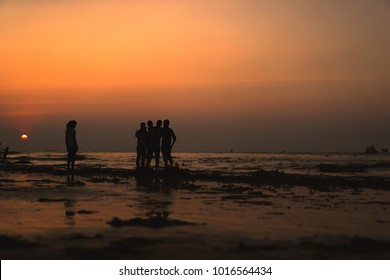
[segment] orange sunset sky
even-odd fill
[[[215,0],[211,1],[195,0],[114,0],[110,1],[90,0],[0,0],[0,142],[14,150],[35,151],[50,149],[64,150],[64,132],[66,122],[70,119],[78,120],[77,134],[81,151],[126,151],[135,149],[134,133],[141,121],[169,118],[178,138],[176,151],[281,151],[364,151],[366,145],[374,145],[378,148],[390,148],[390,1],[386,0],[317,0]],[[29,134],[29,141],[19,141],[22,133]]]

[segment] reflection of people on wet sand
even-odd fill
[[[163,124],[162,135],[162,142],[161,146],[164,163],[165,167],[168,167],[168,161],[171,168],[173,165],[173,160],[171,154],[171,152],[172,148],[176,141],[176,136],[173,130],[169,127],[170,121],[166,119]]]
[[[68,171],[73,171],[76,157],[76,154],[78,150],[78,146],[76,138],[76,131],[75,129],[78,123],[74,120],[72,120],[67,123],[66,128],[65,137],[65,141],[68,154],[67,157],[67,167]]]
[[[148,132],[146,128],[145,122],[141,122],[140,125],[140,129],[136,131],[135,136],[137,139],[137,147],[136,166],[138,167],[143,166],[141,167],[145,166],[145,162],[147,149],[148,141]]]
[[[147,166],[148,168],[154,155],[155,158],[156,165],[155,168],[158,169],[159,167],[160,151],[161,139],[162,127],[161,129],[162,124],[162,120],[158,120],[155,127],[153,127],[153,125],[152,121],[148,121],[148,139],[149,137],[147,156]]]
[[[153,221],[156,222],[156,219],[160,220],[168,220],[171,210],[173,203],[172,192],[170,188],[165,188],[160,182],[158,183],[154,182],[150,177],[142,177],[140,178],[136,178],[137,185],[136,190],[139,195],[135,200],[137,203],[139,208],[143,213],[146,217],[154,219]],[[151,179],[152,181],[144,181],[144,179]]]
[[[72,186],[74,185],[74,174],[68,174],[67,177],[67,185]]]
[[[76,209],[76,201],[72,200],[68,200],[64,202],[65,212],[65,218],[66,216],[65,224],[69,226],[73,226],[76,224],[75,217],[74,217],[76,214],[75,207]]]

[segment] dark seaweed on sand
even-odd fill
[[[344,177],[343,176],[289,174],[282,171],[274,170],[270,171],[260,170],[253,172],[230,174],[214,171],[192,171],[187,169],[175,168],[163,170],[139,169],[101,168],[93,167],[79,166],[73,174],[82,177],[91,178],[92,181],[100,182],[104,181],[112,183],[119,183],[130,178],[134,178],[138,181],[152,182],[159,181],[177,183],[177,182],[212,181],[224,183],[245,183],[259,186],[263,185],[282,186],[290,186],[294,185],[303,186],[308,186],[314,189],[324,189],[338,187],[350,187],[354,188],[358,187],[367,188],[388,189],[390,186],[390,180],[383,177],[356,176]],[[7,164],[0,167],[4,172],[38,173],[42,173],[61,176],[66,176],[67,172],[63,167],[53,166],[23,165]],[[338,170],[341,167],[327,166],[322,166],[321,168],[333,169]],[[352,167],[356,170],[360,168]]]
[[[33,247],[37,247],[41,245],[39,243],[27,241],[19,237],[3,235],[0,235],[0,248],[5,249],[23,249]]]

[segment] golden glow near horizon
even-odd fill
[[[327,81],[349,84],[390,79],[390,32],[390,4],[381,0],[334,1],[230,0],[202,1],[195,0],[181,1],[177,0],[93,1],[6,0],[0,2],[0,94],[3,106],[0,115],[21,132],[44,124],[49,119],[84,118],[93,120],[102,117],[112,120],[170,115],[188,120],[199,119],[260,119],[260,113],[271,119],[289,116],[317,114],[317,100],[325,99],[329,107],[335,97],[326,98],[327,92],[317,86],[311,87],[314,80],[321,84]],[[326,88],[332,94],[339,92],[342,96],[342,105],[355,104],[354,110],[360,106],[350,99],[357,95],[353,85],[346,90]],[[381,94],[386,89],[381,86],[376,85]],[[368,98],[368,91],[360,94]],[[305,87],[292,86],[295,82]]]

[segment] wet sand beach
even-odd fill
[[[187,170],[154,173],[146,171],[141,172],[107,169],[94,170],[85,168],[75,172],[74,178],[68,178],[65,172],[49,166],[12,165],[0,171],[0,220],[0,255],[2,259],[388,259],[390,255],[390,182],[385,178],[367,178],[308,175],[296,175],[265,171],[234,176],[212,172],[191,172]]]

